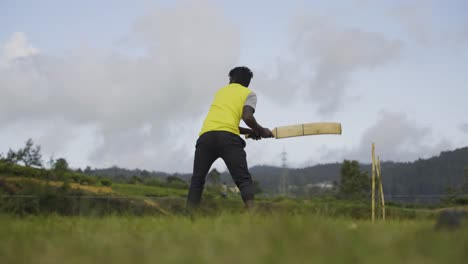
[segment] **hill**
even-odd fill
[[[392,162],[390,161],[382,162],[381,167],[385,192],[389,198],[401,198],[404,196],[426,196],[427,199],[438,196],[447,194],[448,188],[459,189],[468,181],[468,147],[464,147],[456,150],[442,152],[437,156],[426,159],[419,159],[413,162]],[[288,181],[289,185],[302,186],[309,184],[316,184],[322,182],[334,182],[339,183],[341,162],[331,164],[323,164],[305,168],[297,169],[285,169],[277,167],[267,166],[258,166],[251,168],[251,173],[255,179],[259,181],[263,189],[274,193],[278,188],[281,176],[285,173],[288,175]],[[368,172],[371,176],[371,164],[361,164],[361,169]],[[230,175],[226,174],[224,180]]]
[[[421,159],[411,162],[401,162],[383,161],[381,165],[385,192],[389,200],[399,200],[417,197],[421,201],[432,199],[438,200],[441,195],[446,195],[449,188],[458,189],[468,181],[468,146],[454,150],[442,152],[437,156],[426,159]],[[325,182],[339,184],[341,163],[331,163],[302,168],[285,168],[270,166],[254,166],[249,169],[255,180],[259,182],[263,191],[270,194],[274,194],[278,192],[281,176],[287,174],[289,188],[301,188]],[[170,174],[162,172],[150,172],[143,170],[129,170],[116,167],[105,169],[88,170],[89,175],[106,176],[116,181],[125,181],[134,175],[146,179],[155,178],[161,180],[171,176],[180,178],[188,182],[192,174],[187,173],[181,174],[180,173]],[[230,184],[234,184],[228,172],[222,172],[221,181]],[[371,164],[361,164],[361,169],[371,174]]]

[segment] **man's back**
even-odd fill
[[[217,91],[208,113],[203,124],[203,126],[199,135],[203,134],[210,131],[226,131],[238,135],[240,134],[239,129],[239,125],[241,118],[244,105],[248,95],[252,93],[251,90],[237,83],[232,83]]]

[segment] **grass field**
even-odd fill
[[[454,231],[438,231],[434,230],[435,218],[442,208],[410,208],[394,205],[387,206],[387,222],[370,223],[370,206],[367,202],[342,200],[331,197],[319,197],[311,199],[296,199],[280,197],[257,199],[257,212],[250,214],[246,213],[240,197],[233,195],[223,199],[216,191],[207,190],[204,194],[202,206],[195,216],[187,216],[184,209],[187,190],[152,186],[113,183],[111,187],[93,186],[73,184],[68,191],[59,190],[63,182],[47,182],[27,178],[21,179],[4,177],[3,187],[9,190],[16,190],[20,193],[35,194],[34,198],[3,197],[0,204],[4,214],[0,214],[0,263],[259,263],[466,263],[468,259],[468,226]],[[82,189],[84,195],[99,196],[92,199],[82,199],[72,191]],[[32,204],[37,205],[31,210],[27,210]]]
[[[231,213],[208,217],[140,217],[110,216],[102,218],[91,218],[48,216],[38,216],[22,218],[0,215],[0,263],[399,263],[466,263],[468,256],[468,228],[452,231],[435,231],[433,220],[407,220],[380,222],[372,224],[368,221],[345,218],[329,218],[306,214],[262,214]]]
[[[185,197],[188,190],[163,187],[131,184],[114,183],[112,186],[112,189],[115,193],[126,196],[153,196],[157,197],[168,196],[177,196],[181,197],[181,196]]]

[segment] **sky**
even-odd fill
[[[411,161],[436,155],[443,151],[468,146],[468,16],[468,2],[461,0],[434,1],[428,0],[384,1],[357,0],[337,1],[238,1],[210,0],[152,1],[148,0],[54,1],[0,0],[0,154],[22,147],[28,138],[41,145],[44,159],[64,157],[75,168],[88,166],[100,168],[111,166],[173,172],[191,172],[195,145],[202,123],[216,91],[228,83],[227,74],[231,68],[241,65],[250,67],[255,74],[250,87],[259,97],[255,117],[261,125],[271,128],[284,125],[313,122],[341,122],[343,135],[324,135],[275,140],[247,141],[246,153],[249,165],[281,165],[281,151],[287,151],[287,166],[297,168],[351,159],[369,164],[372,141],[376,143],[376,151],[382,160]],[[223,160],[217,160],[213,166],[225,171]]]

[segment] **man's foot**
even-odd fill
[[[248,211],[253,212],[256,207],[254,201],[255,200],[247,200],[246,202],[245,200],[246,209],[247,207]]]

